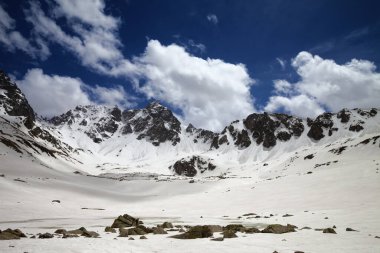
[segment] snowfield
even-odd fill
[[[83,226],[100,234],[101,238],[37,239],[24,238],[20,240],[0,241],[0,252],[200,252],[296,252],[380,252],[380,231],[380,139],[377,134],[363,134],[355,138],[341,138],[332,143],[301,147],[291,152],[261,161],[249,161],[241,164],[231,161],[229,155],[224,156],[211,153],[207,155],[214,159],[219,171],[193,178],[195,183],[189,183],[189,178],[170,175],[166,166],[154,174],[106,174],[103,178],[72,173],[78,168],[70,168],[69,163],[46,157],[41,160],[23,156],[0,143],[0,173],[5,176],[0,178],[0,229],[18,228],[28,235],[47,232],[53,233],[58,228],[75,229]],[[237,233],[238,237],[220,242],[205,239],[183,240],[168,238],[179,232],[171,232],[167,235],[147,235],[148,240],[140,240],[138,236],[132,241],[104,231],[104,226],[110,226],[116,217],[125,213],[139,218],[149,227],[169,221],[176,225],[242,224],[263,229],[269,224],[292,224],[298,227],[297,232],[282,234],[249,234]],[[337,234],[326,234],[313,229],[334,227]],[[344,146],[348,146],[340,155],[329,151]],[[242,215],[253,212],[259,217]],[[348,227],[359,232],[346,232]],[[315,156],[311,159],[304,158],[311,154]],[[368,144],[360,143],[370,138]],[[167,164],[163,158],[162,167]],[[294,215],[289,217],[282,217],[286,214]],[[60,199],[60,203],[52,202]],[[214,237],[220,236],[215,232]]]

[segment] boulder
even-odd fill
[[[336,231],[332,228],[325,228],[324,230],[323,228],[323,233],[337,234],[336,233]]]
[[[208,226],[195,226],[193,227],[192,227],[186,232],[182,234],[172,236],[172,238],[181,239],[189,239],[206,238],[211,237],[213,234],[211,230]]]
[[[291,232],[296,232],[295,230],[295,226],[289,224],[285,226],[278,224],[270,224],[272,225],[268,225],[265,229],[260,232],[264,233],[268,233],[281,234]]]
[[[169,222],[164,222],[161,226],[162,228],[167,229],[174,228],[173,224]]]
[[[38,238],[41,239],[50,239],[54,237],[54,235],[49,233],[42,233],[44,234],[40,234]]]
[[[232,230],[224,230],[223,234],[223,238],[237,238],[236,231]]]
[[[157,227],[153,228],[153,234],[167,234],[167,232],[161,227]]]
[[[116,229],[108,226],[105,228],[105,232],[112,233],[116,233]]]
[[[119,217],[115,219],[111,227],[114,228],[119,228],[128,227],[137,226],[141,223],[140,222],[138,218],[135,218],[127,214],[123,214],[125,215],[120,215]]]

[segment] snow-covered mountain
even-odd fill
[[[343,138],[352,138],[380,132],[380,116],[377,109],[344,109],[336,113],[324,113],[313,119],[304,119],[284,114],[253,113],[242,120],[236,120],[219,133],[197,128],[192,125],[184,126],[169,109],[157,102],[149,103],[146,108],[138,109],[122,110],[117,107],[112,107],[95,105],[79,106],[63,114],[47,120],[38,118],[22,93],[4,72],[0,72],[1,143],[22,154],[42,160],[53,158],[68,164],[70,168],[92,174],[143,172],[147,173],[176,174],[188,176],[221,174],[226,166],[236,166],[250,162],[267,161],[302,148],[327,145]]]
[[[90,238],[62,240],[56,235],[51,242],[27,238],[10,243],[0,240],[0,252],[54,252],[58,250],[65,252],[84,252],[90,249],[95,252],[125,252],[126,246],[132,252],[198,252],[200,247],[209,252],[230,252],[233,248],[243,252],[365,252],[378,252],[380,234],[378,212],[380,205],[380,114],[378,109],[345,109],[335,113],[325,113],[313,119],[304,119],[282,114],[253,113],[244,119],[234,121],[218,134],[181,123],[170,110],[156,102],[149,104],[146,108],[121,111],[118,107],[96,106],[79,106],[61,115],[48,119],[37,117],[20,90],[4,73],[0,73],[0,229],[20,228],[30,237],[46,231],[52,233],[58,228],[72,230],[85,225],[101,235],[101,239]],[[149,240],[132,242],[104,231],[104,227],[112,224],[114,218],[125,212],[139,218],[149,227],[169,221],[179,225],[241,224],[262,230],[270,224],[293,224],[297,226],[296,232],[278,235],[261,233],[249,234],[237,232],[237,238],[218,243],[205,238],[187,242],[167,237],[178,233],[170,230],[168,235],[148,235]],[[333,227],[338,234],[324,234],[320,229]]]

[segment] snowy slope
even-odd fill
[[[314,119],[302,119],[281,114],[253,114],[232,123],[219,134],[181,124],[168,109],[157,103],[149,104],[146,108],[122,111],[115,107],[95,106],[80,106],[62,115],[46,120],[36,117],[19,89],[0,73],[0,229],[19,228],[30,235],[45,232],[53,233],[56,228],[74,229],[83,226],[100,233],[101,239],[76,238],[65,240],[57,238],[48,240],[24,239],[17,241],[0,241],[0,252],[126,252],[197,252],[201,251],[216,252],[283,252],[379,252],[380,246],[380,220],[378,214],[380,207],[380,115],[377,109],[365,109],[343,110],[334,114],[326,113]],[[296,233],[278,235],[268,234],[238,234],[238,238],[218,242],[202,239],[185,241],[168,238],[173,232],[168,235],[148,235],[148,240],[129,241],[125,238],[114,239],[117,235],[104,233],[104,227],[110,225],[115,217],[124,213],[140,217],[148,227],[167,221],[186,225],[240,223],[262,229],[270,223],[293,224],[299,227]],[[337,234],[325,234],[315,229],[335,226]],[[348,226],[360,232],[346,232]],[[186,177],[188,171],[195,173],[195,177]],[[242,216],[254,212],[256,216]],[[305,225],[313,229],[301,230]],[[294,216],[283,217],[286,213]]]

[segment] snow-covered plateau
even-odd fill
[[[95,106],[79,106],[62,115],[47,119],[37,117],[24,95],[4,72],[0,73],[0,252],[226,252],[380,252],[380,110],[375,108],[342,110],[335,113],[325,113],[314,119],[304,119],[282,114],[253,114],[232,123],[219,133],[183,125],[170,110],[155,101],[143,109],[121,110],[117,107]],[[120,229],[113,221],[123,213],[138,218],[137,222]],[[175,237],[193,235],[194,227],[202,230],[197,239],[180,239]],[[279,224],[289,231],[271,230],[273,224]],[[77,232],[81,226],[98,234]],[[20,229],[26,237],[18,238],[14,229]],[[115,228],[115,234],[111,228],[104,229],[113,224]],[[163,226],[164,221],[174,225]],[[59,234],[58,229],[67,230]]]

